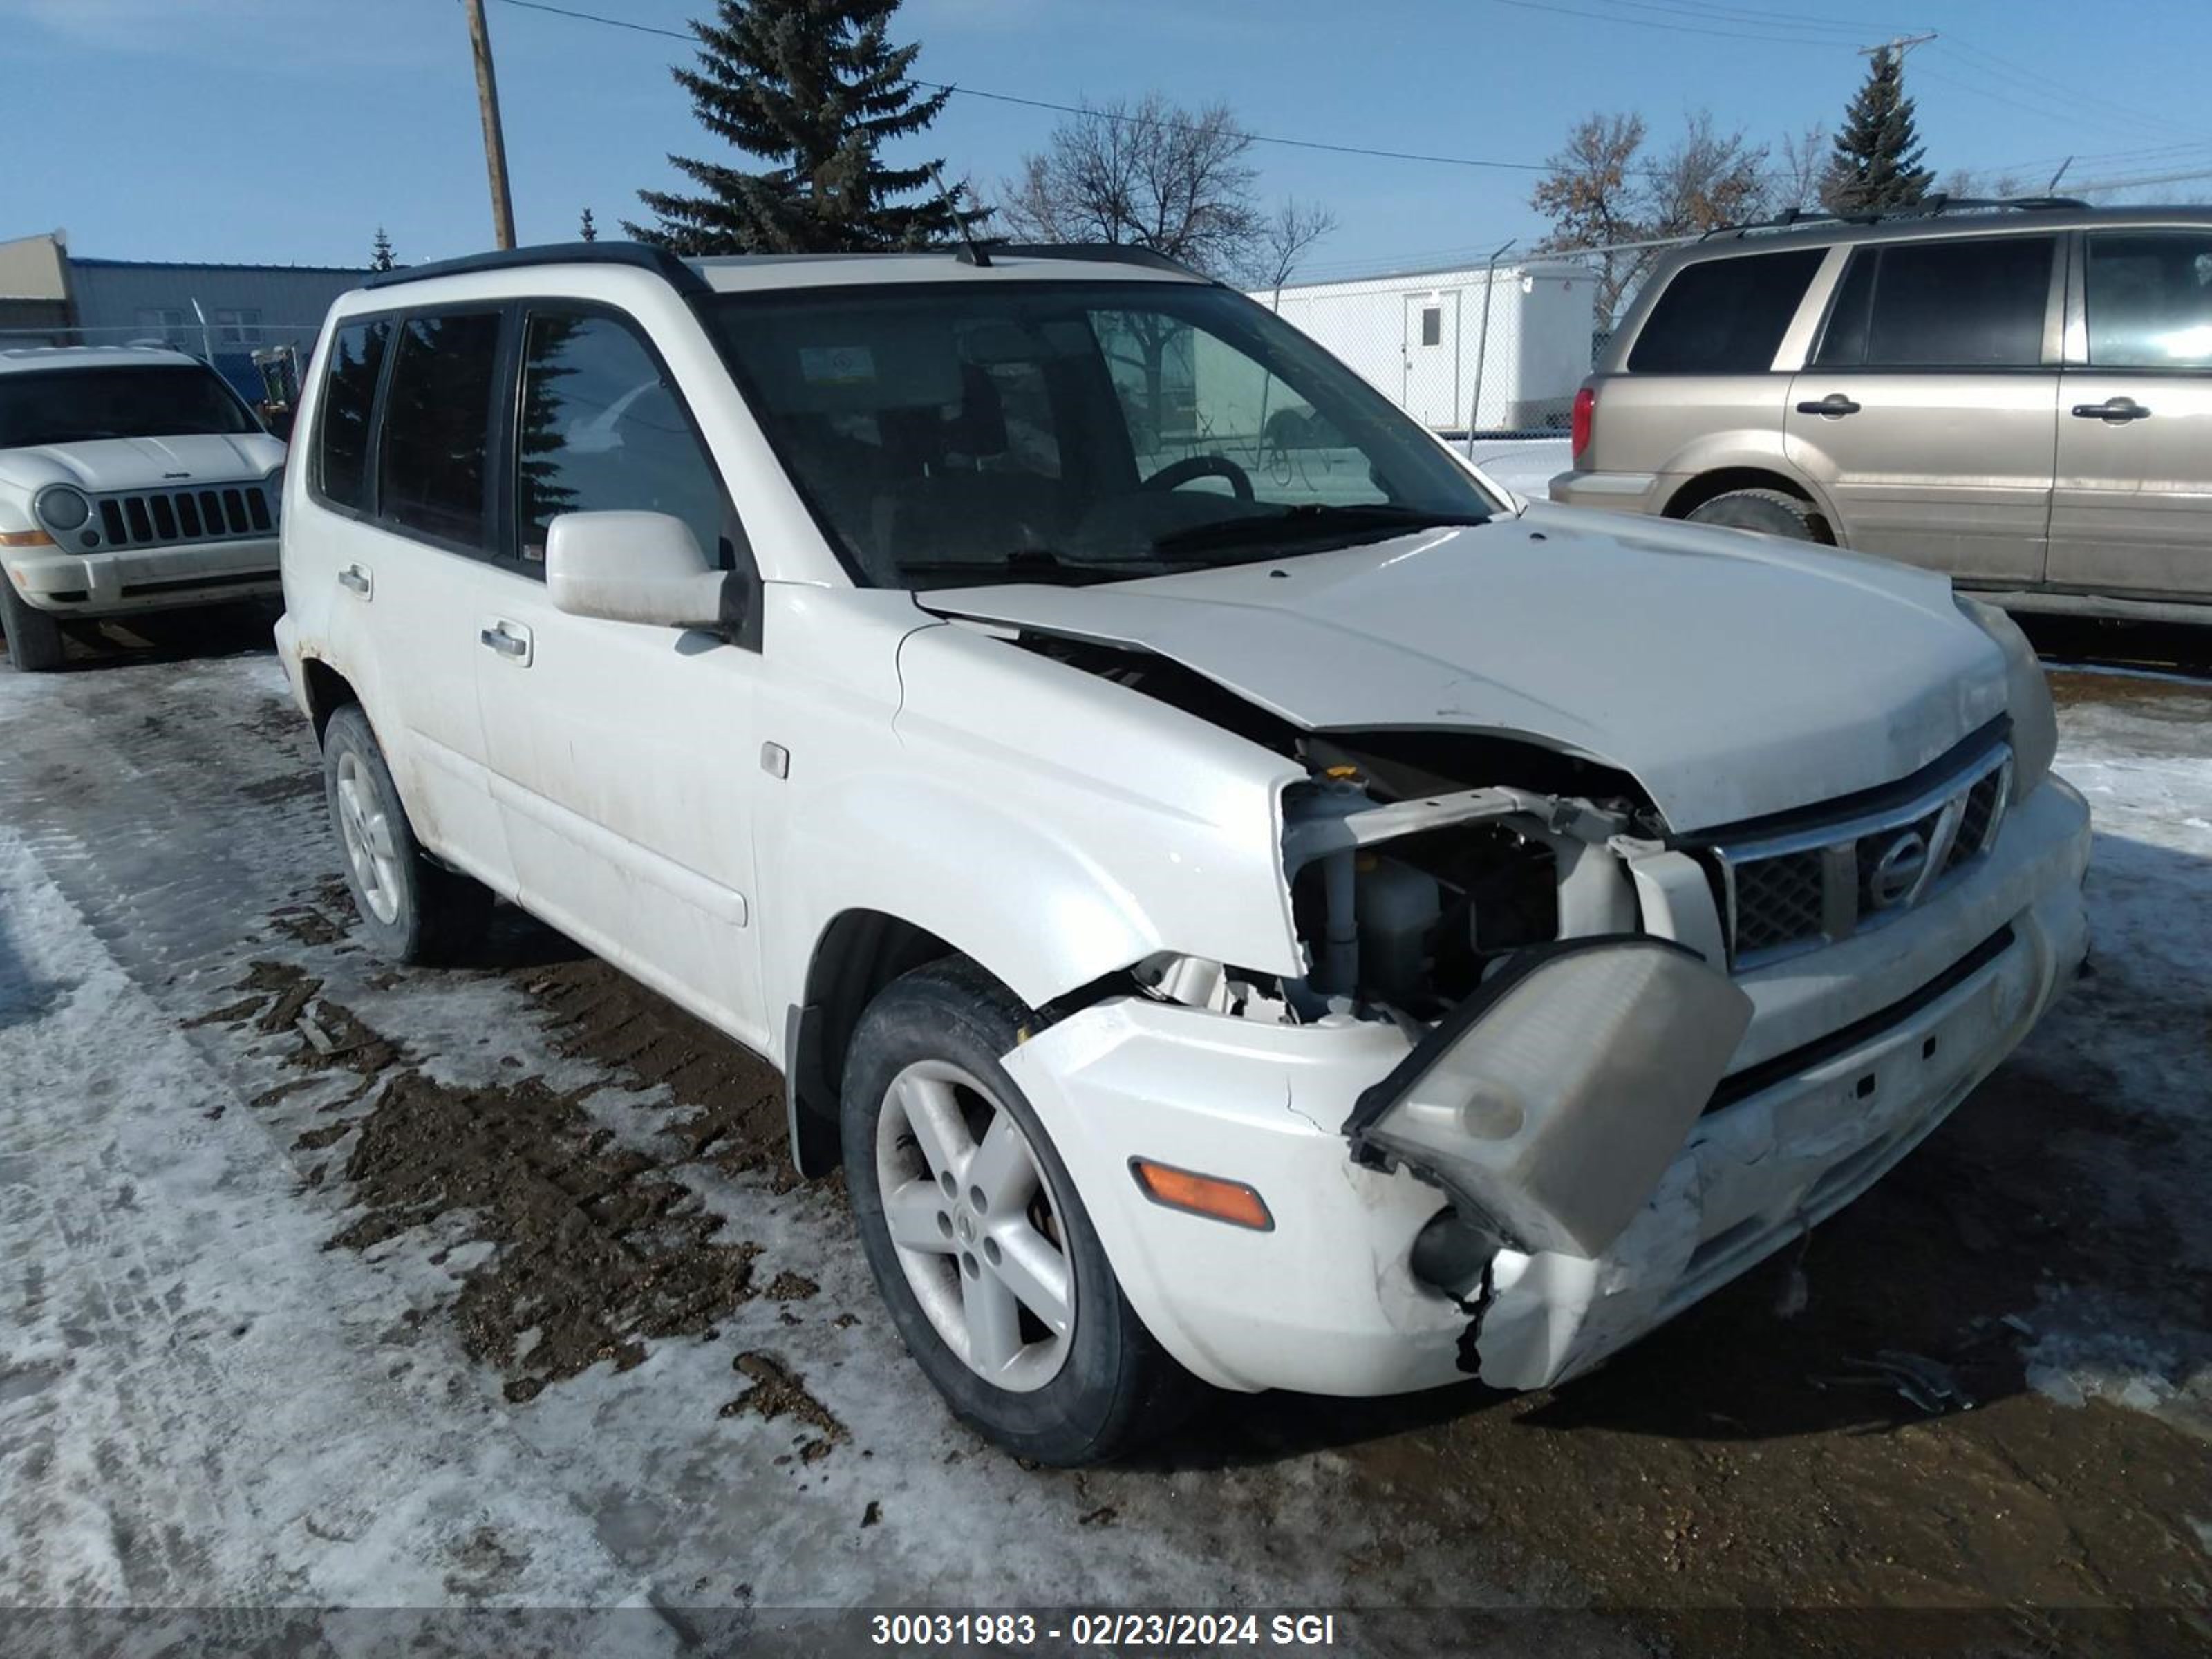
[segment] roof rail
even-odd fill
[[[660,275],[682,294],[695,296],[710,292],[709,285],[696,270],[668,249],[634,241],[616,240],[544,244],[489,252],[369,274],[362,285],[368,289],[380,289],[450,276],[546,265],[575,264],[618,265],[644,270]]]
[[[1843,212],[1793,208],[1767,220],[1717,227],[1702,234],[1698,240],[1820,222],[1864,225],[1902,219],[1929,218],[1955,210],[2011,210],[2028,211],[2087,210],[2090,204],[2081,199],[2055,196],[1995,198],[1958,197],[1938,191],[1922,198],[1918,202],[1893,208]]]
[[[1203,280],[1211,280],[1188,264],[1155,249],[1134,245],[1094,243],[1024,244],[986,239],[980,245],[988,255],[1036,258],[1120,264],[1174,272]],[[968,263],[967,252],[963,247],[955,256]]]

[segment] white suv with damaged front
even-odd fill
[[[63,665],[65,623],[275,595],[279,586],[275,514],[285,449],[208,363],[161,347],[35,347],[0,350],[0,628],[15,669],[43,672]]]
[[[1584,1372],[1838,1209],[1909,1152],[2018,1042],[2083,958],[2087,810],[2051,770],[2056,725],[2040,669],[2017,629],[1930,572],[1745,533],[1525,505],[1496,489],[1301,333],[1236,292],[1128,251],[1000,247],[886,256],[698,259],[601,242],[397,272],[338,301],[313,363],[284,508],[283,659],[321,742],[330,804],[367,939],[410,961],[460,951],[495,895],[521,905],[781,1067],[799,1169],[844,1171],[862,1247],[907,1347],[957,1413],[1007,1449],[1061,1464],[1109,1455],[1164,1423],[1188,1383],[1370,1396],[1479,1377],[1529,1389]]]

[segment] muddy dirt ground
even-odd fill
[[[52,883],[52,912],[1,911],[25,968],[0,980],[0,1042],[48,1023],[31,932],[77,925],[206,1076],[201,1129],[313,1236],[331,1294],[406,1304],[330,1363],[439,1376],[438,1395],[532,1446],[621,1580],[684,1604],[1212,1600],[1224,1582],[1243,1598],[1352,1606],[1567,1607],[1593,1616],[1561,1643],[1711,1651],[1743,1609],[1840,1614],[1742,1633],[1812,1650],[1884,1655],[1966,1632],[1994,1650],[2044,1653],[2212,1646],[2212,690],[2183,679],[2061,672],[2063,763],[2100,813],[2095,970],[2030,1042],[1898,1171],[1841,1216],[1595,1375],[1556,1392],[1509,1398],[1470,1387],[1398,1401],[1218,1399],[1136,1466],[1074,1474],[1011,1468],[949,1422],[878,1316],[835,1184],[799,1187],[783,1162],[781,1083],[767,1066],[528,919],[504,910],[476,958],[438,973],[383,968],[356,945],[304,736],[249,619],[238,632],[103,652],[51,680],[0,674],[0,836],[24,882]],[[227,1512],[263,1565],[135,1576],[125,1546],[110,1570],[53,1544],[1,1553],[0,1600],[336,1598],[352,1581],[294,1522],[313,1506],[295,1493]],[[52,1391],[9,1384],[43,1360],[37,1306],[0,1337],[0,1452],[19,1542],[42,1520],[66,1532],[98,1508]],[[386,1547],[445,1585],[445,1599],[592,1600],[605,1585],[465,1514]],[[439,1436],[418,1394],[377,1420],[352,1455],[383,1457],[393,1436],[439,1441],[427,1464],[471,1479],[471,1442]],[[161,1462],[158,1420],[106,1426],[104,1456]],[[930,1565],[956,1520],[988,1555],[952,1572]],[[179,1112],[177,1090],[149,1088],[129,1113]],[[1934,1608],[1973,1615],[1957,1627],[1895,1625]],[[60,1341],[61,1363],[97,1370],[100,1352]],[[180,1285],[219,1269],[194,1255],[176,1264]],[[2,1129],[33,1133],[24,1100]]]

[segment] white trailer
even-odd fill
[[[1413,272],[1259,290],[1253,295],[1328,349],[1416,418],[1439,432],[1484,432],[1565,428],[1576,390],[1591,368],[1597,292],[1596,273],[1571,260],[1540,260]]]

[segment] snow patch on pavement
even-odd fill
[[[2148,699],[2063,706],[2057,769],[2089,799],[2097,836],[2087,885],[2094,977],[2078,986],[2031,1039],[2027,1051],[2053,1073],[2075,1076],[2087,1094],[2152,1121],[2159,1133],[2139,1157],[2084,1164],[2115,1217],[2163,1213],[2177,1229],[2175,1260],[2166,1265],[2176,1285],[2212,1283],[2212,1216],[2201,1197],[2212,1188],[2212,1086],[2206,1071],[2212,1041],[2212,760],[2203,752],[2212,725],[2212,690],[2201,684]],[[2173,1304],[2053,1284],[2023,1314],[2034,1336],[2022,1349],[2029,1385],[2055,1401],[2076,1407],[2092,1401],[2148,1413],[2199,1436],[2212,1436],[2212,1320],[2175,1321]]]

